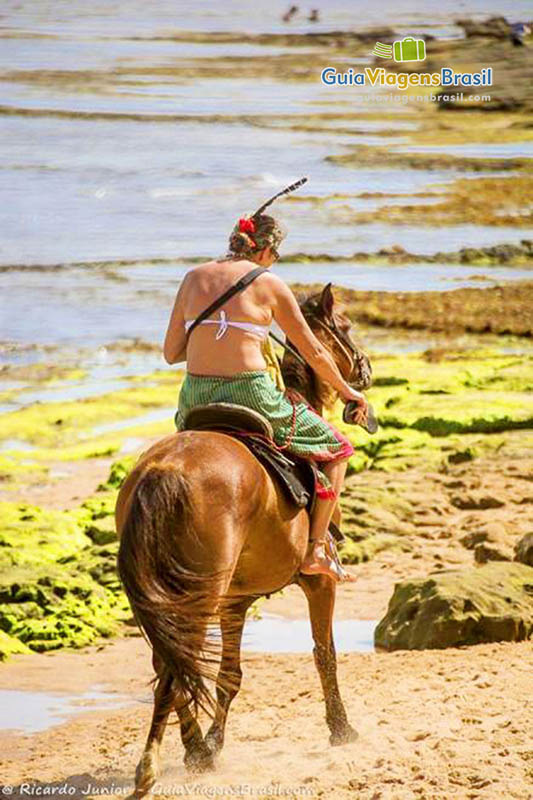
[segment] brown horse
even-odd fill
[[[223,747],[225,724],[230,704],[241,683],[240,646],[246,611],[256,598],[273,593],[294,582],[301,586],[308,600],[314,643],[314,657],[324,693],[331,745],[355,740],[357,734],[349,724],[338,688],[332,628],[336,583],[326,575],[303,575],[298,572],[308,546],[309,520],[307,512],[290,504],[270,475],[241,442],[220,432],[184,431],[167,436],[144,453],[120,490],[116,510],[117,529],[121,538],[118,562],[119,572],[136,619],[152,647],[156,681],[153,716],[145,749],[136,771],[136,795],[143,795],[154,785],[157,775],[159,747],[170,711],[177,711],[187,766],[200,771],[213,767],[213,758]],[[300,304],[303,313],[316,335],[331,352],[345,379],[361,390],[370,384],[370,366],[366,355],[350,340],[350,321],[335,310],[330,284]],[[281,364],[287,385],[297,388],[319,410],[333,396],[313,372],[288,353]],[[199,706],[211,712],[212,723],[204,739],[197,717]],[[210,626],[219,620],[222,641],[219,664]],[[209,707],[210,697],[203,678],[216,680],[216,703]]]

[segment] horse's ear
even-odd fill
[[[332,291],[332,284],[328,283],[324,288],[321,295],[320,302],[321,307],[326,317],[330,318],[332,315],[334,303],[334,299]]]

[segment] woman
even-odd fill
[[[364,397],[345,382],[329,352],[310,329],[290,289],[280,278],[268,271],[258,277],[243,291],[230,298],[215,316],[196,326],[188,339],[187,330],[199,314],[257,264],[267,269],[279,258],[277,250],[285,234],[274,218],[262,213],[273,200],[302,184],[298,182],[269,200],[251,218],[242,218],[233,230],[226,259],[208,261],[189,271],[180,285],[170,319],[164,345],[164,357],[169,364],[187,361],[187,374],[180,393],[177,417],[178,430],[182,428],[185,415],[192,407],[212,402],[233,402],[253,408],[268,418],[273,427],[276,444],[297,455],[311,459],[320,464],[326,479],[317,489],[317,499],[311,520],[309,549],[300,570],[306,574],[323,573],[337,580],[354,580],[353,576],[341,568],[327,552],[328,527],[343,483],[348,460],[354,451],[351,442],[299,398],[291,398],[280,390],[270,376],[262,347],[274,319],[316,373],[336,390],[345,402],[356,400],[359,406],[356,421],[365,421],[367,406]]]

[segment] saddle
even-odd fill
[[[275,446],[273,440],[273,430],[269,421],[261,414],[247,407],[230,403],[212,403],[201,406],[197,406],[190,410],[184,421],[184,430],[208,430],[222,432],[241,441],[263,465],[280,486],[288,500],[298,507],[312,511],[315,498],[315,475],[316,467],[310,462],[279,451]]]

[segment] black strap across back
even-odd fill
[[[260,275],[269,270],[263,267],[256,267],[247,273],[242,277],[204,310],[194,321],[190,326],[187,332],[187,339],[192,332],[201,322],[210,317],[211,314],[217,310],[229,299],[243,290]]]

